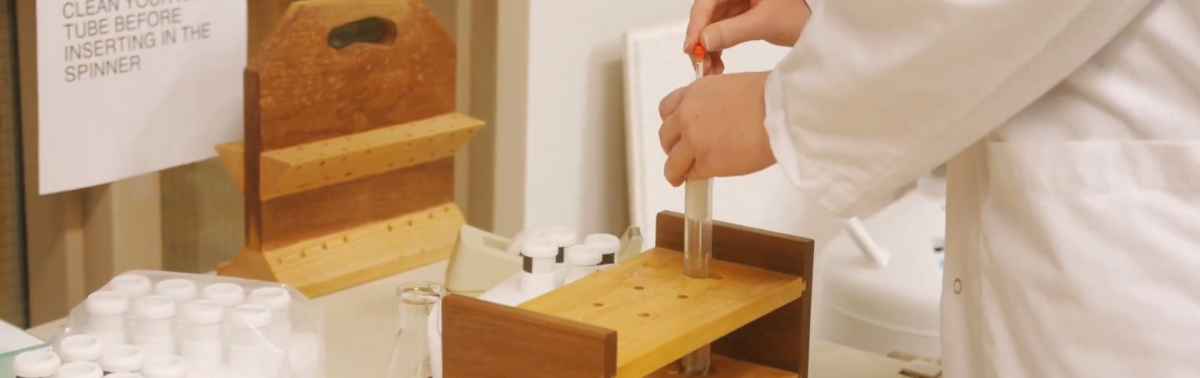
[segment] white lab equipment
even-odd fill
[[[578,238],[576,233],[573,229],[566,227],[554,227],[543,230],[540,238],[544,238],[553,242],[557,247],[557,254],[554,260],[556,264],[563,264],[565,260],[565,249],[578,243]]]
[[[195,283],[189,280],[183,279],[167,279],[157,283],[155,286],[154,294],[170,298],[176,303],[176,314],[174,318],[175,333],[181,333],[186,323],[182,311],[183,306],[188,302],[194,300],[198,295],[197,289]]]
[[[245,299],[245,290],[240,286],[236,284],[223,282],[209,285],[205,287],[202,293],[202,298],[214,301],[228,307],[236,306],[243,303]]]
[[[183,279],[168,279],[162,281],[155,285],[155,294],[167,297],[172,299],[179,305],[190,301],[196,299],[197,295],[197,289],[195,283],[189,280]]]
[[[545,230],[539,229],[523,231],[511,240],[468,225],[464,225],[449,258],[446,272],[445,287],[449,292],[458,295],[477,296],[497,286],[521,272],[523,261],[520,252],[525,240],[542,237]],[[615,259],[619,260],[641,252],[643,243],[640,229],[636,227],[628,227],[619,238],[619,251]]]
[[[146,378],[142,374],[136,373],[116,373],[114,374],[109,374],[104,376],[104,378]]]
[[[892,204],[866,219],[852,219],[847,222],[847,232],[829,243],[823,251],[818,265],[823,272],[813,286],[819,291],[814,297],[813,331],[816,338],[883,355],[895,352],[930,358],[940,358],[939,318],[945,222],[945,180],[928,174],[919,181],[917,187]]]
[[[229,366],[238,374],[248,377],[257,377],[274,376],[273,372],[277,371],[275,364],[279,362],[272,358],[270,344],[268,339],[272,315],[272,311],[265,306],[257,304],[243,304],[232,308],[228,313],[227,332],[225,338],[229,356]]]
[[[277,287],[265,287],[252,290],[246,302],[252,304],[256,304],[264,306],[272,312],[270,330],[270,336],[276,345],[286,345],[291,334],[291,323],[288,312],[291,300],[290,294],[284,289]]]
[[[519,277],[519,291],[522,296],[535,297],[556,288],[557,278],[556,260],[559,253],[561,240],[557,241],[546,238],[539,238],[526,241],[522,249],[523,264],[522,273]]]
[[[54,376],[56,378],[100,378],[104,376],[104,372],[99,364],[91,362],[72,362],[61,365]]]
[[[139,373],[148,378],[162,377],[227,378],[323,378],[324,352],[322,313],[294,288],[276,283],[203,275],[154,271],[133,271],[122,276],[145,276],[154,291],[130,302],[127,295],[110,288],[94,293],[84,303],[72,310],[64,330],[54,337],[53,348],[66,358],[66,362],[95,361],[108,373]],[[286,330],[291,337],[280,337],[279,330]],[[103,346],[97,359],[95,344]],[[181,376],[177,363],[185,367]],[[156,361],[164,363],[156,371]]]
[[[621,241],[617,236],[609,234],[598,233],[589,235],[584,239],[584,244],[589,245],[594,247],[596,251],[600,256],[601,260],[597,265],[597,270],[605,270],[614,267],[618,262],[618,253],[621,248]]]
[[[117,291],[104,290],[91,293],[85,301],[84,306],[87,316],[86,332],[96,337],[105,347],[120,345],[127,343],[126,328],[128,321],[127,314],[130,302],[126,295]]]
[[[150,294],[152,287],[150,280],[144,275],[129,273],[115,276],[107,285],[107,289],[123,293],[128,297],[131,302],[143,296]]]
[[[144,378],[185,378],[186,374],[186,364],[184,360],[178,356],[168,355],[159,355],[157,356],[148,356],[145,361],[140,373]]]
[[[49,378],[54,376],[62,363],[59,356],[49,349],[35,349],[37,350],[27,351],[20,354],[12,361],[12,372],[19,378]]]
[[[602,260],[602,256],[593,245],[582,244],[568,247],[566,251],[564,275],[562,284],[569,284],[597,271],[598,266]]]
[[[102,354],[104,347],[102,343],[95,336],[88,334],[76,334],[62,338],[58,343],[55,349],[63,362],[75,362],[79,361],[92,362],[97,362]]]
[[[176,313],[176,306],[175,301],[168,297],[157,295],[146,295],[134,301],[134,310],[135,320],[132,335],[133,343],[138,346],[148,355],[166,354],[171,355],[176,353],[176,345],[174,320]]]
[[[139,347],[131,345],[122,345],[118,346],[106,348],[99,361],[99,365],[105,373],[122,373],[135,372],[141,369],[147,357]]]
[[[186,303],[183,307],[184,318],[187,324],[183,338],[184,340],[199,341],[217,341],[221,339],[221,323],[224,316],[225,308],[218,302],[207,300],[197,300]]]

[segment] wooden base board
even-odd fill
[[[305,241],[265,252],[244,250],[230,262],[217,268],[219,275],[286,283],[295,287],[310,298],[322,296],[397,273],[414,269],[446,259],[454,247],[459,230],[466,221],[455,203],[446,204],[338,233]]]
[[[518,308],[617,331],[618,336],[617,377],[642,378],[701,346],[706,345],[800,298],[806,288],[806,282],[799,277],[717,260],[710,262],[710,279],[692,279],[682,275],[683,256],[680,252],[664,249],[652,249],[622,263],[612,270],[602,271],[521,304]]]
[[[711,355],[711,361],[712,372],[708,375],[703,378],[801,378],[798,374],[733,359],[718,355]],[[662,369],[645,378],[687,378],[679,370],[678,365],[673,365]]]
[[[711,342],[713,355],[728,357],[739,362],[718,362],[718,378],[788,378],[806,375],[808,366],[809,282],[812,270],[812,241],[714,221],[711,279],[688,279],[681,275],[683,229],[682,214],[660,212],[656,229],[657,248],[621,262],[612,270],[596,273],[531,300],[516,308],[452,294],[442,302],[444,376],[448,378],[492,377],[497,378],[638,378],[671,373],[670,367],[688,353]]]

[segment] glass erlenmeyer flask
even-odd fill
[[[430,358],[430,349],[428,339],[428,325],[431,309],[445,296],[445,290],[441,285],[429,282],[413,282],[400,285],[397,289],[397,296],[399,300],[400,320],[400,329],[397,335],[391,357],[387,378],[432,378],[433,374]]]

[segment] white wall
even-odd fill
[[[498,61],[495,232],[510,235],[522,229],[560,225],[572,227],[582,233],[622,231],[629,222],[624,145],[624,120],[622,62],[624,49],[624,33],[628,30],[686,18],[692,1],[682,0],[506,0],[500,3],[498,30]]]

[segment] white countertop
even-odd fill
[[[328,378],[381,377],[385,375],[399,321],[395,289],[402,283],[413,281],[443,282],[446,262],[432,265],[393,276],[316,299],[315,302],[324,308]],[[905,362],[815,340],[811,348],[810,363],[810,378],[906,378],[899,373]],[[31,334],[48,341],[63,326],[65,318],[27,330]]]

